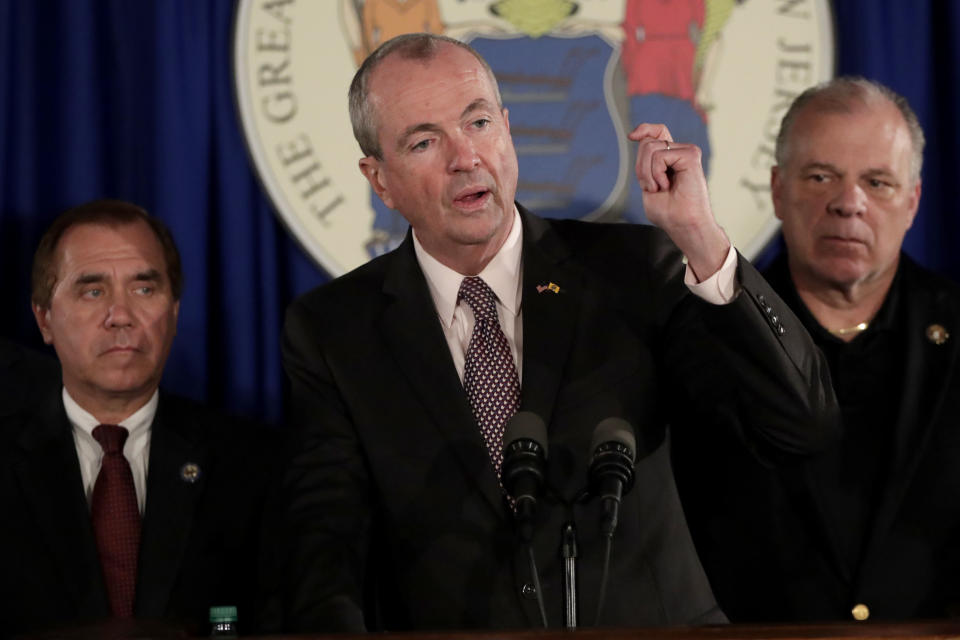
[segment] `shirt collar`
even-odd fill
[[[486,266],[478,275],[493,291],[501,305],[514,316],[519,313],[521,299],[520,276],[522,249],[522,225],[518,210],[514,207],[514,217],[511,230],[503,245]],[[442,323],[448,328],[452,325],[461,281],[465,276],[439,262],[422,247],[414,231],[413,240],[416,257],[425,276],[430,293]]]
[[[826,328],[822,326],[809,310],[798,293],[789,271],[787,252],[783,251],[770,268],[768,276],[765,272],[764,276],[775,290],[781,293],[787,304],[795,313],[814,338],[818,341],[849,347],[864,344],[863,336],[875,336],[878,332],[896,330],[898,326],[898,311],[900,307],[902,273],[904,269],[904,255],[902,254],[890,288],[879,310],[869,324],[868,328],[848,342],[833,334]]]
[[[148,430],[154,419],[158,404],[158,390],[155,390],[149,401],[131,415],[119,422],[119,426],[126,427],[129,433],[128,440],[131,440],[139,434]],[[92,438],[92,432],[100,423],[94,416],[79,405],[70,395],[67,389],[63,386],[62,395],[65,411],[70,422],[74,427]]]

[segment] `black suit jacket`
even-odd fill
[[[897,293],[905,328],[905,363],[898,415],[890,415],[891,429],[878,425],[878,433],[892,434],[891,458],[860,558],[849,557],[841,550],[843,530],[849,526],[849,514],[837,511],[824,486],[826,468],[821,456],[797,457],[775,469],[759,464],[735,441],[714,428],[706,419],[674,434],[674,461],[683,503],[698,550],[721,606],[734,622],[851,619],[851,611],[858,603],[868,606],[871,620],[938,617],[960,614],[960,334],[960,287],[923,269],[902,254]],[[770,282],[794,304],[803,306],[791,285],[784,257],[768,271]],[[929,333],[938,324],[949,336],[939,345]],[[813,317],[803,309],[802,317],[815,324]],[[703,484],[703,475],[715,480]]]
[[[716,308],[693,297],[683,286],[680,256],[663,233],[653,228],[541,220],[523,210],[523,354],[521,408],[541,415],[549,426],[548,497],[541,506],[533,546],[550,626],[559,627],[562,619],[561,526],[574,520],[579,534],[579,590],[581,623],[592,625],[602,566],[596,501],[574,503],[586,482],[592,432],[598,421],[609,416],[626,417],[638,432],[637,485],[622,504],[602,625],[653,625],[722,620],[693,550],[675,494],[664,437],[665,424],[683,402],[706,403],[762,447],[809,450],[831,436],[832,397],[822,364],[804,331],[789,317],[770,320],[755,296],[775,296],[746,262],[741,263],[743,294],[731,305]],[[515,537],[510,516],[443,335],[409,236],[400,248],[299,299],[289,308],[283,354],[291,385],[291,417],[301,443],[286,476],[288,557],[281,596],[285,629],[322,630],[539,627],[539,617],[526,556]],[[536,287],[553,282],[560,293]]]
[[[208,632],[208,610],[211,605],[237,605],[241,628],[251,629],[255,619],[254,596],[260,517],[274,459],[273,433],[241,421],[233,420],[181,398],[162,393],[152,427],[145,511],[141,536],[135,608],[136,618],[159,619],[192,632]],[[0,418],[0,574],[0,626],[6,633],[40,627],[96,622],[110,614],[70,424],[63,408],[60,386],[56,384],[36,407]],[[196,463],[202,471],[195,482],[184,481],[182,470],[185,463]]]
[[[54,357],[28,348],[4,338],[0,338],[0,418],[8,417],[26,410],[40,402],[53,388],[59,387],[61,374],[58,362]]]

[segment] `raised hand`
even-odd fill
[[[697,279],[701,281],[709,277],[720,268],[729,250],[730,242],[722,228],[718,225],[711,209],[705,176],[702,169],[700,148],[692,144],[675,143],[665,124],[639,124],[628,136],[638,142],[636,176],[642,189],[645,212],[651,222],[665,231],[684,254]]]

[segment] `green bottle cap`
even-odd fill
[[[209,612],[209,618],[211,623],[226,622],[237,622],[237,606],[211,606]]]

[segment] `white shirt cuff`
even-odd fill
[[[684,282],[694,295],[710,303],[720,305],[730,303],[739,292],[739,285],[736,281],[737,259],[737,252],[731,243],[726,259],[720,269],[704,281],[698,283],[692,270],[687,264],[685,272]]]

